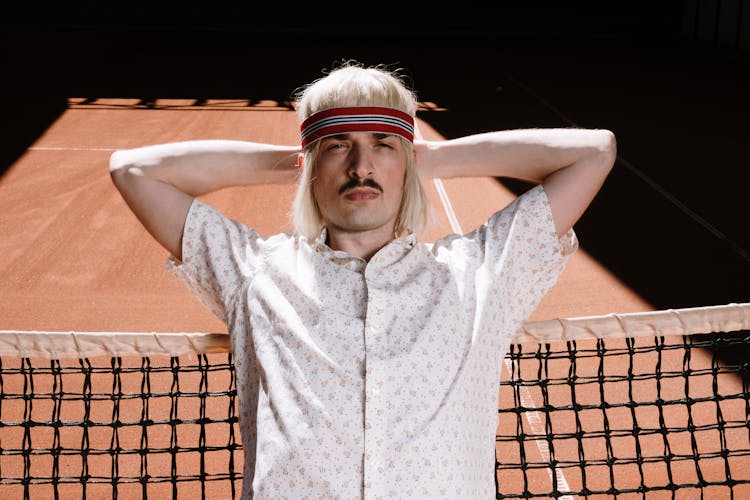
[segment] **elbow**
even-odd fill
[[[602,165],[611,170],[615,163],[617,155],[617,142],[615,134],[611,130],[602,129],[597,131],[598,133],[598,141],[597,148],[602,161]]]
[[[109,166],[110,174],[114,176],[116,172],[120,172],[126,169],[129,163],[127,156],[127,152],[124,150],[118,150],[110,155],[109,162]]]
[[[109,171],[112,182],[119,188],[119,186],[122,181],[123,177],[127,174],[127,170],[126,165],[123,160],[122,151],[116,151],[110,156],[109,163]]]
[[[617,142],[615,134],[609,130],[602,130],[603,139],[604,147],[605,151],[606,151],[613,156],[616,156],[617,148]]]
[[[109,165],[109,170],[111,179],[114,185],[120,190],[122,190],[124,184],[135,175],[139,175],[139,170],[136,165],[129,156],[127,150],[117,150],[110,156]]]

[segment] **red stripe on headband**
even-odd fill
[[[300,124],[301,142],[303,148],[315,141],[328,136],[352,132],[378,132],[399,135],[412,142],[414,138],[414,120],[412,116],[402,111],[386,107],[364,106],[360,107],[344,107],[327,109],[312,115]]]

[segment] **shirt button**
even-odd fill
[[[372,425],[370,421],[369,420],[365,422],[365,429],[371,429],[372,427]]]

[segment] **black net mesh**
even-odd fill
[[[706,498],[749,498],[750,492],[750,396],[748,392],[748,332],[707,336],[618,339],[512,346],[506,358],[500,390],[496,456],[498,498],[571,497],[643,497],[654,491],[673,498],[690,491]],[[167,497],[236,498],[240,494],[243,459],[236,410],[234,370],[230,353],[173,357],[102,358],[58,360],[1,357],[0,362],[0,491],[9,498]]]
[[[629,493],[637,497],[653,492],[696,494],[706,498],[750,498],[750,444],[748,376],[748,331],[730,335],[581,341],[554,345],[512,346],[506,360],[507,374],[501,388],[497,444],[498,498],[519,498],[575,496],[617,496]]]
[[[104,358],[59,361],[22,358],[3,358],[0,370],[0,483],[8,498],[83,498],[87,497],[110,498],[198,496],[212,498],[234,497],[238,491],[242,468],[242,454],[237,424],[235,380],[231,354],[180,357]]]

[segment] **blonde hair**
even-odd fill
[[[381,66],[366,67],[354,61],[346,61],[325,76],[301,88],[295,93],[296,109],[300,123],[313,114],[329,108],[359,106],[382,106],[397,109],[415,117],[417,106],[416,94],[407,87],[398,73]],[[303,166],[298,185],[292,211],[293,224],[297,232],[312,241],[317,237],[325,223],[313,193],[314,168],[318,155],[320,141],[316,141],[303,150]],[[421,232],[426,229],[430,215],[429,201],[417,172],[413,156],[413,144],[406,139],[400,138],[403,143],[407,163],[401,203],[396,222],[395,233],[400,234],[405,231]]]

